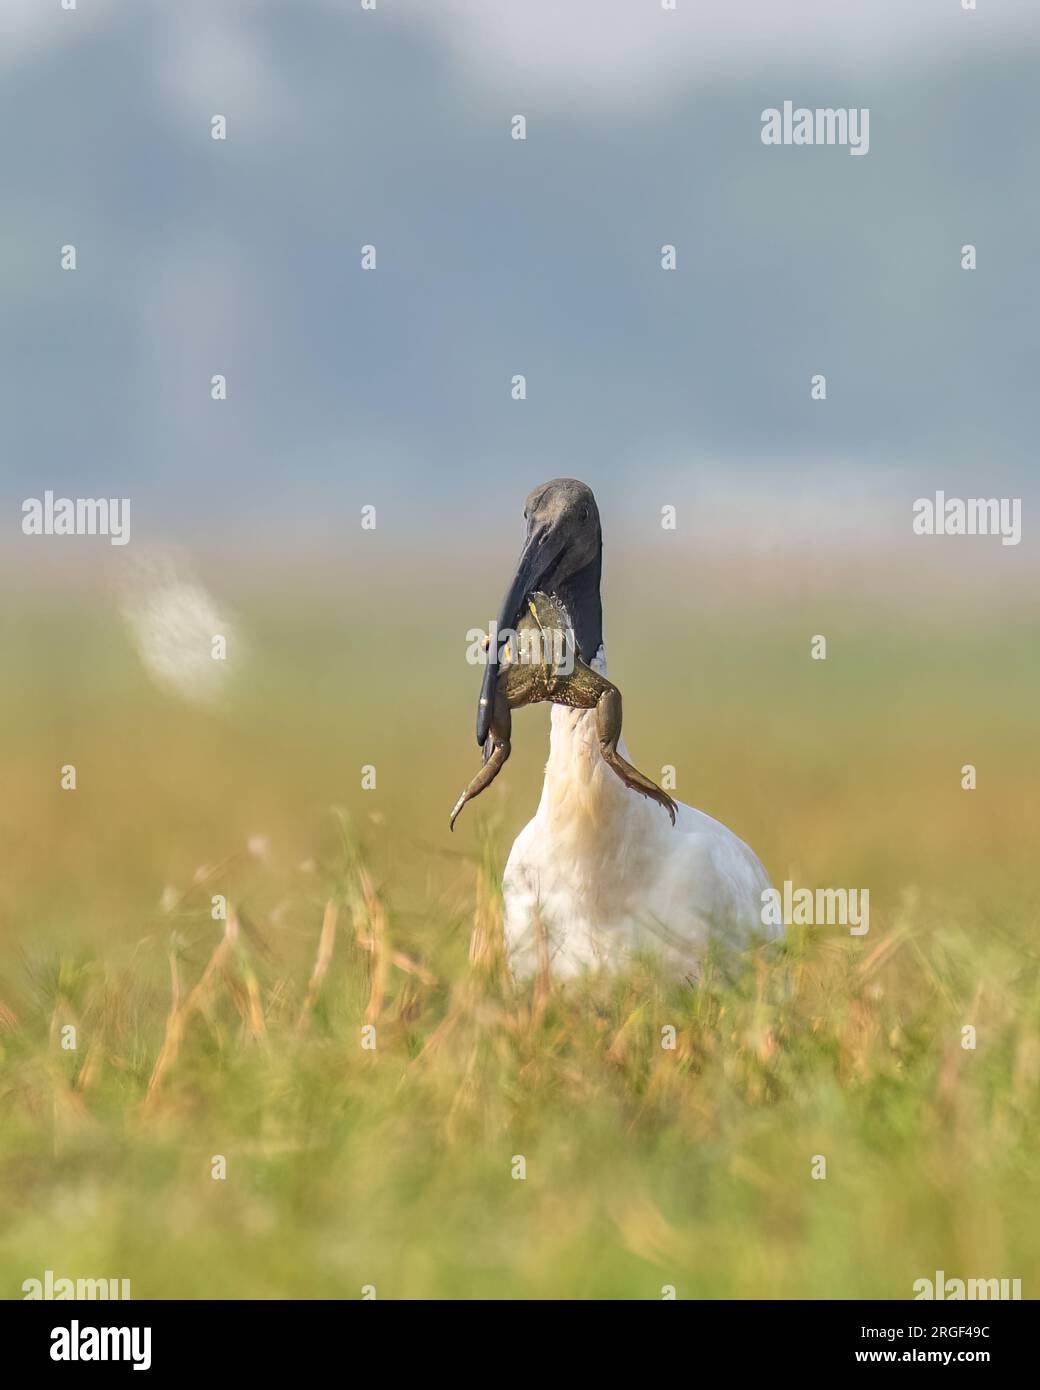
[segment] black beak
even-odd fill
[[[502,604],[498,621],[499,635],[505,629],[514,629],[519,620],[523,604],[528,595],[547,585],[563,549],[562,542],[555,537],[551,527],[541,526],[530,532],[521,554],[514,579]],[[497,659],[498,652],[489,652],[483,679],[476,723],[477,745],[485,745],[490,729],[499,667]]]

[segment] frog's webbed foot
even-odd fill
[[[505,691],[500,684],[495,701],[495,715],[489,736],[484,746],[483,765],[456,802],[450,817],[450,829],[454,829],[454,824],[464,805],[485,790],[493,781],[510,755],[511,717]]]
[[[674,800],[654,782],[641,773],[617,752],[617,744],[620,737],[622,722],[622,708],[620,691],[611,686],[602,693],[597,703],[597,723],[600,748],[604,760],[627,787],[657,802],[667,809],[674,827],[678,807]]]
[[[489,739],[489,743],[493,743],[492,753],[461,795],[453,808],[450,819],[450,829],[453,829],[456,820],[466,802],[473,799],[486,789],[496,777],[509,756],[510,746],[509,742],[495,743]]]

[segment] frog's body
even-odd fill
[[[537,592],[530,596],[516,627],[516,652],[509,643],[504,653],[497,679],[485,763],[454,806],[450,821],[452,827],[465,802],[480,794],[495,779],[510,754],[511,710],[535,703],[548,702],[579,710],[596,710],[598,739],[601,756],[626,786],[663,805],[675,823],[676,805],[670,796],[625,760],[618,751],[622,722],[621,692],[606,677],[588,666],[577,654],[573,628],[564,603],[554,595]]]
[[[539,702],[550,702],[583,709],[594,708],[602,695],[614,686],[581,660],[575,652],[573,634],[566,608],[557,597],[535,592],[528,601],[528,606],[516,628],[518,652],[514,654],[511,642],[506,648],[498,682],[504,685],[510,709]]]

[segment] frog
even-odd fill
[[[464,805],[487,789],[498,775],[510,755],[512,710],[545,701],[579,710],[596,710],[598,743],[603,760],[627,787],[666,808],[674,827],[678,804],[661,788],[627,761],[618,750],[622,726],[622,698],[619,688],[581,659],[577,652],[572,625],[566,607],[557,596],[538,591],[527,597],[525,610],[503,650],[483,765],[458,799],[452,811],[449,826],[452,830]]]

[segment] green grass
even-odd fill
[[[870,887],[871,933],[856,940],[834,928],[795,929],[781,955],[709,964],[695,987],[664,980],[648,960],[621,978],[514,986],[501,969],[498,875],[512,836],[533,808],[544,744],[543,714],[518,719],[517,749],[504,776],[448,837],[446,813],[477,762],[470,729],[474,673],[403,619],[373,663],[349,615],[246,609],[251,655],[227,707],[214,713],[175,703],[149,688],[115,622],[57,605],[7,616],[13,670],[0,713],[20,735],[9,766],[0,826],[8,852],[0,894],[0,1293],[19,1298],[22,1280],[44,1274],[131,1279],[134,1297],[358,1297],[368,1284],[382,1297],[659,1297],[667,1284],[681,1297],[909,1298],[914,1280],[934,1274],[1021,1277],[1026,1298],[1039,1289],[1040,956],[1037,949],[1036,633],[1019,619],[998,631],[924,617],[833,617],[827,667],[813,665],[799,615],[756,625],[742,613],[690,620],[688,649],[655,665],[653,634],[618,619],[611,669],[626,694],[626,736],[640,767],[678,766],[679,794],[728,821],[760,851],[775,881]],[[228,896],[232,925],[211,918],[211,893]],[[75,762],[79,789],[61,792],[57,767]],[[960,791],[959,767],[979,766],[979,791]],[[361,764],[376,764],[378,790],[360,791]],[[376,1049],[361,1047],[365,1022],[376,1025]],[[445,629],[463,632],[470,619],[451,611]],[[811,1178],[814,1155],[826,1157],[827,1179]],[[76,1050],[60,1047],[66,1024],[77,1028]],[[227,1179],[212,1179],[213,1156],[226,1157]],[[961,1048],[964,1026],[977,1028],[977,1048]]]

